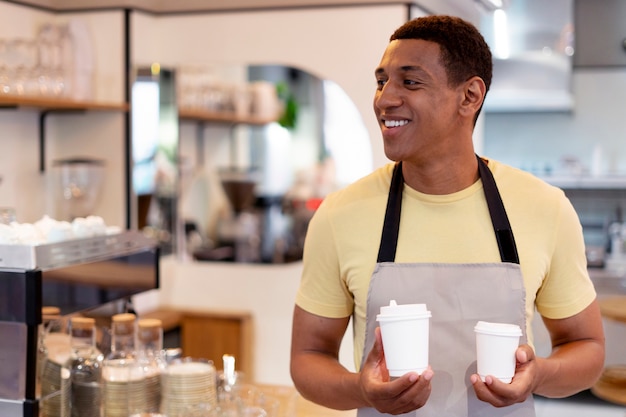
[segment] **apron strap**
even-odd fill
[[[492,174],[487,165],[481,158],[477,156],[480,177],[483,183],[483,187],[499,249],[502,262],[506,262],[519,264],[519,259],[513,234],[500,194]]]
[[[502,262],[506,262],[519,264],[519,259],[513,234],[501,197],[492,174],[484,161],[477,155],[479,174],[482,181],[485,195],[495,233]],[[399,232],[403,185],[404,185],[401,160],[394,168],[389,193],[378,256],[377,263],[388,262],[394,262]]]
[[[395,166],[393,172],[389,193],[378,256],[377,263],[386,262],[393,262],[395,258],[397,244],[399,232],[402,197],[402,191],[404,183],[402,168],[402,162],[400,161]]]

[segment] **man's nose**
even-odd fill
[[[401,93],[398,88],[394,83],[390,82],[386,82],[380,90],[378,90],[375,102],[377,107],[382,108],[399,106],[402,102],[402,97]]]

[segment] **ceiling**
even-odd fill
[[[449,14],[459,16],[479,25],[492,0],[9,0],[13,2],[40,7],[47,9],[61,11],[112,8],[132,8],[154,13],[229,12],[250,10],[321,7],[331,7],[368,5],[415,5],[432,14]],[[562,30],[563,25],[564,11],[571,7],[573,0],[501,0],[510,14],[512,29],[516,34],[543,33]]]
[[[115,8],[124,7],[140,9],[156,13],[165,13],[203,11],[228,11],[285,8],[299,8],[329,6],[348,6],[372,4],[412,4],[420,6],[430,12],[437,13],[453,14],[473,20],[479,15],[477,5],[480,0],[409,0],[405,1],[397,0],[178,0],[174,1],[170,0],[18,0],[14,3],[27,4],[54,10],[92,9],[103,8]]]
[[[489,23],[489,16],[486,12],[494,9],[489,4],[494,0],[9,0],[13,2],[60,11],[83,10],[109,8],[132,8],[154,13],[176,13],[256,11],[267,9],[282,9],[371,5],[415,5],[430,13],[437,14],[449,14],[462,17],[476,24],[489,39],[490,28],[482,26]],[[559,34],[571,18],[571,6],[574,0],[501,0],[509,16],[510,36],[522,39],[525,45],[532,37],[542,42]]]

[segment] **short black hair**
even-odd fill
[[[447,74],[449,83],[454,86],[458,85],[474,76],[480,77],[484,81],[487,92],[491,85],[493,66],[492,55],[489,47],[484,38],[474,25],[458,17],[441,15],[431,15],[410,20],[397,29],[390,37],[390,41],[405,39],[419,39],[437,43],[440,47],[444,67]]]

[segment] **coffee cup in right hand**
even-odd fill
[[[476,336],[477,362],[477,372],[483,382],[487,376],[490,375],[506,383],[510,383],[514,375],[516,362],[515,353],[519,345],[519,341],[522,334],[522,330],[518,325],[505,323],[495,323],[480,321],[476,324],[474,329]]]

